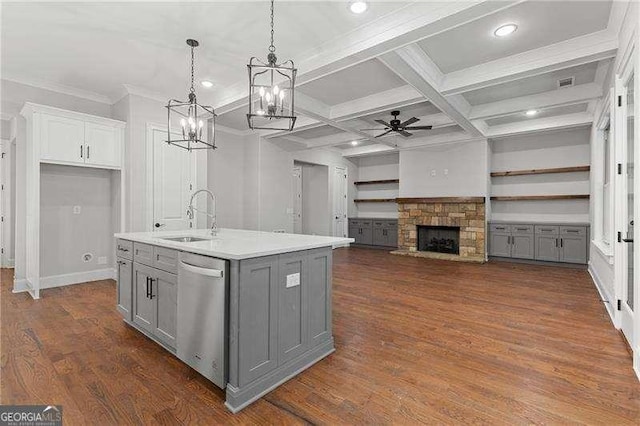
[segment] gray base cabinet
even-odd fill
[[[589,225],[549,224],[524,224],[490,223],[489,252],[490,256],[520,259],[531,259],[541,261],[586,264],[588,259]]]
[[[132,319],[132,298],[133,262],[127,259],[118,257],[116,262],[117,268],[117,308],[124,319],[131,321]]]
[[[349,220],[349,237],[354,238],[356,244],[383,247],[396,248],[398,243],[398,224],[396,219],[367,219],[353,218]]]

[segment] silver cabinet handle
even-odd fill
[[[212,277],[223,278],[223,270],[205,268],[192,265],[181,260],[181,267],[190,272],[198,274]]]
[[[118,250],[125,252],[128,252],[129,250],[120,246],[118,246]]]
[[[83,158],[83,146],[81,143],[80,148],[80,158]]]
[[[90,157],[90,146],[87,145],[87,159],[91,158]]]

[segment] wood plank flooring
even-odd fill
[[[449,424],[510,424],[537,423],[640,424],[640,385],[632,370],[630,357],[617,331],[612,326],[587,271],[496,262],[482,265],[394,256],[383,251],[352,248],[334,250],[334,330],[337,352],[234,416],[223,407],[224,393],[141,334],[124,325],[115,308],[115,282],[102,281],[42,291],[43,299],[34,302],[27,294],[11,294],[12,270],[2,269],[1,304],[1,404],[63,404],[65,424]]]

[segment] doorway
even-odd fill
[[[334,170],[333,183],[333,236],[338,237],[347,237],[348,226],[347,215],[347,182],[348,180],[347,169],[344,167],[335,166]]]
[[[298,165],[294,165],[292,175],[293,197],[293,232],[297,234],[302,234],[302,167]]]
[[[293,171],[294,187],[293,193],[294,197],[293,203],[294,209],[294,232],[298,233],[296,229],[296,225],[302,234],[332,236],[332,218],[331,201],[329,189],[329,166],[303,162],[295,162]],[[299,223],[296,224],[295,214],[298,214]]]
[[[166,143],[167,132],[166,127],[149,125],[147,131],[147,158],[152,160],[147,162],[147,196],[149,216],[148,223],[149,230],[155,231],[162,230],[182,230],[196,227],[196,222],[189,219],[187,215],[187,209],[191,196],[195,189],[196,175],[196,157],[195,152],[190,152]]]

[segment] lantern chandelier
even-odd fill
[[[252,56],[247,66],[249,74],[249,109],[247,118],[250,129],[263,129],[292,131],[296,120],[294,109],[294,93],[295,79],[297,71],[292,60],[288,60],[278,65],[274,43],[274,0],[271,0],[271,41],[266,63]]]
[[[216,115],[213,107],[198,104],[194,86],[194,48],[199,46],[198,41],[189,38],[186,42],[191,50],[191,84],[187,101],[180,101],[173,99],[169,101],[166,107],[168,112],[168,124],[167,143],[190,151],[196,149],[216,149],[215,142],[215,119]],[[179,119],[181,129],[177,132],[172,132],[172,122],[177,123]],[[206,125],[206,134],[203,134]]]

